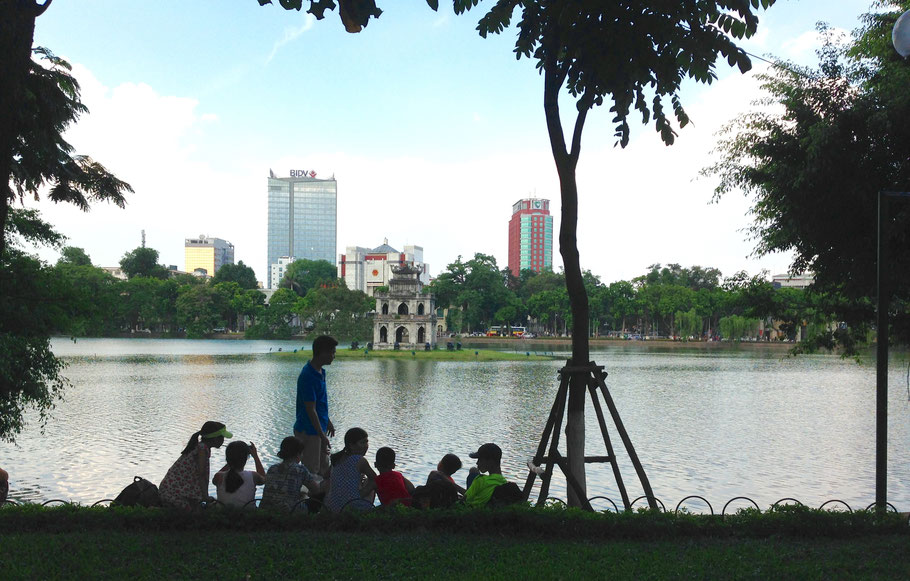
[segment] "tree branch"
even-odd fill
[[[583,128],[586,118],[587,113],[594,104],[594,96],[585,93],[579,102],[578,113],[573,133],[572,144],[570,155],[572,160],[577,163],[580,152],[581,140]]]
[[[35,17],[41,16],[49,7],[53,0],[46,0],[43,5],[36,4],[34,5],[35,9]]]
[[[560,70],[555,61],[555,57],[548,57],[545,67],[544,105],[545,115],[552,150],[558,169],[562,166],[568,156],[565,139],[559,112],[559,93],[566,76],[566,70]]]

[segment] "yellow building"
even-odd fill
[[[223,264],[234,264],[234,247],[229,241],[200,235],[198,238],[185,238],[185,271],[202,276],[212,277]]]

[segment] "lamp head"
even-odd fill
[[[892,42],[897,52],[904,58],[910,56],[910,9],[901,15],[897,20],[892,30]]]

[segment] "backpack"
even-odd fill
[[[487,504],[488,507],[500,507],[520,503],[525,501],[523,492],[515,482],[508,482],[495,488],[491,497]]]
[[[454,486],[449,482],[441,479],[430,481],[427,485],[416,487],[412,497],[413,499],[412,506],[416,508],[448,508],[454,506],[458,500],[458,493]]]
[[[134,476],[134,481],[123,489],[114,501],[114,504],[124,506],[132,506],[155,507],[161,506],[158,487],[147,480],[138,476]]]

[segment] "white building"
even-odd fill
[[[282,256],[278,258],[276,263],[270,264],[270,272],[268,289],[278,289],[281,281],[289,265],[297,259],[292,256]]]
[[[775,288],[793,288],[804,289],[811,285],[814,281],[814,275],[809,273],[803,273],[798,275],[792,276],[788,274],[783,274],[773,275],[772,280],[772,286]]]
[[[407,266],[417,270],[420,274],[417,278],[423,286],[430,283],[429,266],[423,262],[423,250],[421,246],[408,245],[404,246],[404,251],[400,252],[388,244],[388,239],[384,239],[383,244],[373,249],[355,246],[346,247],[346,254],[339,255],[338,268],[338,277],[343,279],[349,289],[362,291],[373,297],[376,288],[389,286],[393,273],[392,268]]]

